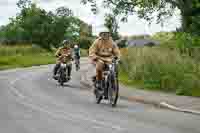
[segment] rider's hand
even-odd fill
[[[115,55],[114,60],[115,60],[120,64],[122,64],[122,62],[119,57],[116,57]]]
[[[56,57],[60,57],[61,55],[62,54],[57,54]]]
[[[92,59],[93,61],[97,61],[98,59],[98,57],[97,56],[93,56]]]

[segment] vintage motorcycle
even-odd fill
[[[95,88],[94,91],[95,99],[97,104],[99,104],[100,103],[102,99],[108,100],[111,106],[114,107],[116,106],[118,100],[119,92],[118,74],[118,64],[119,60],[116,58],[115,57],[112,61],[112,64],[106,65],[105,64],[103,75],[103,81],[102,85],[103,93],[98,90],[97,88],[96,77],[93,77],[93,83]]]
[[[68,60],[70,59],[71,60],[69,56],[71,55],[68,54],[66,55],[61,55],[60,57],[61,63],[60,64],[60,68],[58,70],[58,75],[56,79],[57,79],[59,84],[62,86],[64,85],[64,83],[68,82],[70,79],[71,78],[67,76],[67,72],[68,72],[70,68],[71,70],[71,61]]]

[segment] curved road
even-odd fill
[[[135,133],[200,133],[200,129],[199,125],[200,121],[200,117],[195,115],[187,114],[156,108],[151,106],[127,101],[120,99],[117,108],[112,108],[105,103],[99,105],[95,105],[92,93],[83,87],[80,83],[80,77],[84,69],[87,69],[86,61],[82,60],[82,70],[79,72],[73,72],[73,76],[72,81],[68,83],[63,87],[59,86],[51,77],[52,65],[46,66],[27,68],[23,69],[9,70],[0,72],[0,132],[3,133]]]

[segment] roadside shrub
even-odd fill
[[[189,56],[196,60],[200,61],[200,54],[199,56],[200,48],[200,36],[192,34],[181,32],[163,32],[155,34],[152,38],[157,40],[160,41],[161,45],[160,46],[164,48],[170,48],[172,50],[176,49],[180,55],[181,54],[183,56]]]
[[[81,49],[81,56],[83,57],[87,57],[88,55],[88,50],[86,49]]]
[[[127,47],[127,40],[123,39],[125,40],[122,40],[117,44],[119,48],[123,48]]]
[[[81,39],[80,39],[78,43],[82,49],[89,49],[89,48],[91,45],[93,40],[89,38],[83,38]]]

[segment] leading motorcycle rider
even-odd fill
[[[90,48],[89,49],[89,58],[91,59],[92,63],[96,65],[96,81],[97,89],[103,92],[102,87],[103,72],[105,64],[111,64],[114,57],[120,58],[120,51],[117,45],[113,40],[108,29],[107,28],[103,28],[101,32],[100,30],[99,36],[94,42]]]

